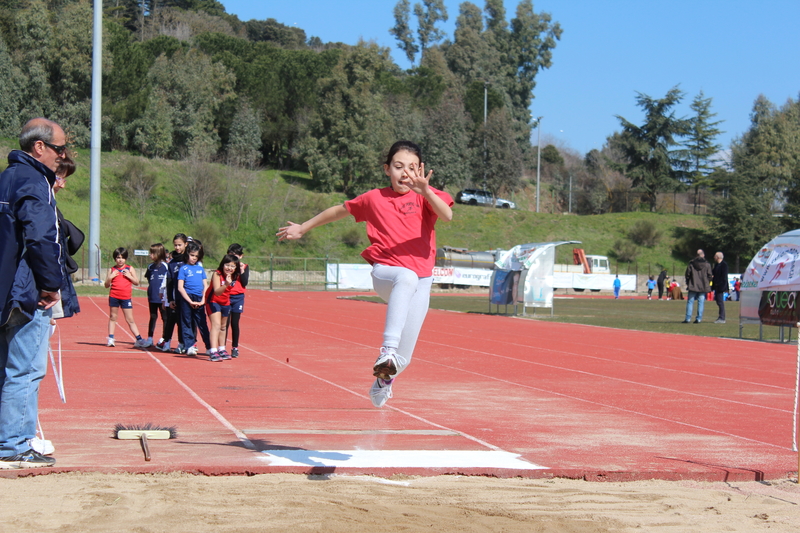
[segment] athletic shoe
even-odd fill
[[[693,322],[696,324],[702,323],[701,322],[701,320],[697,319]]]
[[[193,345],[186,350],[186,354],[190,356],[196,356],[198,353],[196,345]]]
[[[373,375],[378,378],[388,381],[397,373],[397,355],[394,348],[380,347],[380,357],[377,359],[373,368]]]
[[[45,440],[36,437],[26,440],[31,448],[42,455],[49,455],[53,454],[55,450],[53,445],[50,440]]]
[[[232,350],[230,354],[232,358],[238,358],[239,354],[238,348],[232,348]]]
[[[211,349],[207,349],[206,354],[210,356],[210,355],[218,353],[217,350]]]
[[[186,349],[184,348],[183,344],[179,344],[177,348],[173,351],[177,354],[184,354],[186,353]]]
[[[211,354],[210,353],[209,359],[210,357],[210,361],[214,362],[218,362],[223,360],[222,359],[216,352]]]
[[[114,338],[110,337],[108,337],[107,342],[107,346],[110,347],[115,347],[115,342]]]
[[[145,341],[145,343],[143,347],[149,347],[153,346],[153,341],[152,337],[148,337]]]
[[[144,339],[137,339],[134,343],[134,348],[145,348],[149,345],[147,345],[147,341]]]
[[[727,321],[720,319],[718,319],[713,323],[718,324],[725,324],[726,322]]]
[[[223,349],[218,351],[218,354],[221,359],[225,360],[229,360],[233,357],[225,350]]]
[[[0,468],[26,468],[49,467],[53,467],[56,461],[53,457],[47,457],[31,449],[27,451],[10,457],[0,457]]]
[[[169,352],[170,350],[170,345],[171,341],[166,341],[165,343],[162,339],[160,342],[155,345],[160,350],[164,352]]]
[[[392,388],[392,382],[386,383],[380,378],[377,378],[371,387],[369,392],[372,403],[375,407],[380,408],[386,404],[389,399],[393,397]]]

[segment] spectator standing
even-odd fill
[[[613,282],[613,287],[614,295],[615,299],[619,299],[620,292],[621,288],[621,282],[618,277],[618,275],[617,274]]]
[[[724,259],[723,253],[718,251],[714,256],[715,264],[712,273],[712,288],[714,292],[714,298],[719,310],[719,315],[715,323],[722,324],[726,324],[725,301],[725,295],[729,292],[728,271],[728,266]]]
[[[697,314],[694,323],[701,323],[703,318],[704,306],[706,295],[710,290],[710,283],[712,279],[712,272],[711,265],[706,261],[703,249],[698,249],[696,257],[688,264],[685,274],[685,281],[688,294],[687,301],[685,319],[682,323],[690,323],[693,312],[694,301],[698,300]]]
[[[59,124],[43,118],[34,118],[24,125],[19,138],[20,150],[14,150],[8,156],[8,167],[0,176],[0,310],[0,458],[0,468],[21,468],[54,466],[55,460],[32,449],[29,443],[36,435],[39,386],[45,375],[52,308],[61,298],[59,291],[64,285],[65,263],[57,227],[56,204],[52,189],[56,180],[55,171],[66,152],[66,136]]]
[[[665,289],[665,282],[668,277],[666,268],[662,268],[662,269],[657,279],[658,295],[658,299],[661,300]],[[667,295],[667,299],[669,299],[669,295]]]
[[[647,295],[648,300],[652,300],[652,293],[656,285],[656,281],[654,280],[653,276],[649,276],[647,283],[648,297]]]

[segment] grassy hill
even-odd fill
[[[253,172],[218,165],[146,159],[126,153],[103,152],[101,166],[101,245],[104,265],[111,262],[110,251],[119,246],[143,250],[155,242],[170,243],[174,234],[180,232],[203,240],[211,265],[217,260],[231,242],[242,243],[251,263],[258,264],[257,257],[332,257],[344,262],[362,262],[359,254],[368,243],[363,226],[349,219],[316,229],[300,242],[278,243],[274,236],[277,228],[288,220],[301,222],[327,207],[346,200],[343,194],[322,194],[310,190],[310,177],[302,173],[270,170]],[[532,203],[524,199],[532,194],[530,189],[514,198],[523,209],[511,210],[459,205],[454,206],[454,221],[437,225],[438,245],[481,250],[512,247],[517,244],[577,239],[587,254],[610,255],[613,269],[618,266],[620,273],[634,273],[636,266],[615,261],[613,249],[615,241],[626,240],[632,226],[639,221],[651,221],[663,235],[653,248],[639,247],[637,261],[640,274],[657,273],[663,264],[671,272],[681,273],[699,243],[697,239],[705,218],[690,215],[637,212],[584,216],[537,213],[524,209]],[[89,150],[78,150],[78,169],[58,197],[59,206],[66,217],[89,234]],[[184,205],[187,198],[186,190],[194,180],[207,180],[214,197],[206,210],[192,216]],[[140,202],[126,184],[137,171],[155,181],[155,188],[147,202]],[[0,155],[4,168],[7,153],[17,145],[14,139],[0,139]],[[572,245],[558,248],[557,262],[571,262]]]

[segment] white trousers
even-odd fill
[[[388,266],[375,264],[372,271],[373,287],[380,297],[388,303],[383,338],[383,346],[395,348],[398,356],[398,375],[409,365],[423,323],[428,310],[433,276],[421,278],[411,270],[403,267]]]

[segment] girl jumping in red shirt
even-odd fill
[[[425,174],[420,146],[408,141],[398,141],[390,148],[383,168],[392,183],[390,187],[374,189],[340,205],[331,207],[300,225],[290,221],[277,232],[278,240],[297,240],[313,228],[353,215],[357,222],[366,222],[367,235],[371,244],[361,255],[372,265],[373,287],[382,299],[388,303],[382,345],[373,369],[375,380],[370,389],[370,396],[374,407],[382,407],[392,396],[393,379],[408,366],[428,309],[436,249],[434,225],[438,219],[452,220],[452,199],[449,194],[431,187],[429,183],[432,171]]]

